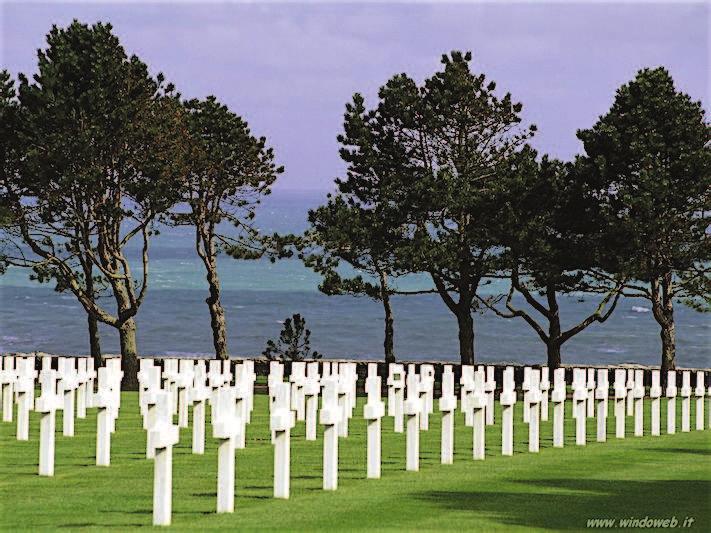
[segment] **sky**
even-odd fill
[[[710,9],[707,3],[471,3],[224,3],[72,3],[0,2],[0,64],[12,72],[34,73],[37,49],[44,47],[44,38],[52,24],[66,25],[76,18],[83,22],[109,21],[129,53],[137,54],[155,72],[163,72],[185,97],[203,97],[212,94],[248,121],[254,133],[266,136],[286,170],[276,188],[284,190],[330,190],[335,177],[344,175],[336,137],[342,130],[343,110],[355,91],[364,94],[368,106],[376,105],[377,90],[394,74],[405,72],[420,83],[439,68],[441,55],[452,50],[471,50],[474,69],[497,82],[497,91],[510,93],[524,105],[523,121],[536,124],[539,131],[532,143],[538,150],[566,160],[582,150],[575,130],[589,127],[610,107],[617,87],[633,78],[639,68],[665,66],[673,76],[678,87],[709,108],[709,33]]]

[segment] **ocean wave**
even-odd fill
[[[647,313],[651,311],[651,309],[645,307],[639,306],[632,306],[631,311],[637,313]]]
[[[608,347],[604,347],[599,349],[599,351],[603,353],[618,354],[624,353],[627,351],[626,350],[619,348]]]

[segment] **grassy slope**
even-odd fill
[[[521,401],[517,404],[514,457],[500,456],[500,427],[487,427],[487,460],[475,463],[471,458],[471,431],[457,414],[455,465],[439,465],[439,413],[430,418],[430,431],[421,433],[421,472],[404,471],[405,435],[392,433],[392,418],[383,419],[383,477],[379,480],[365,480],[365,426],[360,403],[348,438],[340,441],[339,490],[332,494],[321,490],[322,441],[305,442],[303,422],[292,433],[291,500],[272,499],[273,450],[269,442],[266,398],[258,395],[246,450],[237,451],[236,513],[216,516],[216,447],[208,432],[206,455],[197,457],[190,453],[190,429],[182,430],[180,444],[174,449],[173,524],[176,529],[244,528],[325,529],[511,530],[525,526],[544,529],[583,529],[589,517],[696,517],[695,529],[711,531],[711,431],[637,438],[631,436],[632,418],[628,418],[626,439],[575,447],[573,421],[566,422],[566,448],[552,449],[552,422],[543,422],[540,454],[527,453],[527,426],[521,422]],[[55,478],[37,477],[38,416],[33,412],[30,442],[15,441],[14,424],[0,423],[0,528],[127,529],[151,524],[153,463],[144,458],[145,432],[141,429],[136,393],[124,393],[120,418],[112,444],[112,466],[105,468],[94,466],[95,412],[92,408],[86,420],[77,420],[75,438],[61,437],[61,414],[58,418]],[[608,418],[608,435],[614,434],[614,418]],[[588,420],[588,435],[594,437],[594,419]],[[663,400],[662,421],[666,421]]]

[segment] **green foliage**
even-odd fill
[[[171,215],[174,223],[195,225],[197,236],[201,241],[204,254],[212,259],[219,249],[226,250],[231,256],[241,259],[255,259],[261,257],[269,248],[262,243],[262,237],[254,225],[255,210],[262,197],[270,194],[270,187],[284,168],[275,164],[273,149],[266,146],[266,138],[252,135],[247,123],[212,96],[203,100],[192,99],[184,103],[187,125],[190,136],[190,164],[181,188],[181,200],[189,206],[188,213],[176,212]],[[233,225],[234,230],[230,233],[219,226],[223,222]]]
[[[318,360],[323,356],[316,351],[311,349],[310,338],[311,332],[306,326],[305,320],[300,314],[296,313],[285,320],[278,341],[268,340],[266,347],[262,354],[264,356],[271,360],[278,359],[284,361],[302,361],[306,359]]]
[[[686,94],[676,91],[673,80],[664,68],[641,70],[633,80],[619,89],[611,109],[590,129],[577,131],[586,153],[577,162],[582,178],[596,195],[605,221],[604,238],[608,245],[603,267],[610,272],[618,272],[652,286],[637,285],[632,291],[654,300],[663,298],[658,293],[655,297],[653,285],[668,283],[666,299],[670,302],[673,297],[695,299],[697,308],[704,301],[711,302],[711,240],[708,233],[711,222],[711,152],[709,146],[711,131],[700,102],[695,102]]]
[[[127,56],[109,24],[98,23],[90,27],[75,21],[66,28],[53,27],[47,37],[47,48],[38,52],[38,71],[31,81],[20,75],[19,99],[21,118],[14,129],[22,148],[21,165],[15,174],[6,176],[3,184],[6,201],[17,225],[14,238],[31,249],[33,257],[14,255],[12,263],[34,268],[38,280],[56,279],[58,290],[70,289],[89,313],[116,328],[136,314],[147,288],[147,267],[149,240],[155,220],[179,199],[174,181],[185,173],[184,132],[180,103],[172,85],[165,83],[162,75],[150,76],[146,65],[135,56]],[[119,309],[116,315],[96,305],[94,290],[89,283],[97,274],[111,287]],[[122,250],[134,239],[141,241],[143,269],[142,279],[135,280]]]
[[[471,71],[471,53],[454,52],[442,59],[443,68],[419,86],[405,74],[395,75],[379,90],[379,102],[376,108],[367,111],[362,97],[357,93],[347,108],[341,155],[348,165],[348,179],[338,182],[341,193],[356,196],[362,203],[378,205],[388,225],[399,233],[391,267],[400,272],[428,272],[444,302],[460,321],[460,352],[463,362],[473,362],[473,330],[470,314],[476,304],[475,295],[483,278],[495,269],[500,248],[495,236],[495,221],[500,211],[497,193],[505,187],[507,177],[530,156],[524,145],[535,131],[535,126],[521,127],[521,104],[513,101],[510,93],[497,97],[495,83]]]

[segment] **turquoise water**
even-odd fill
[[[228,324],[229,351],[236,355],[259,355],[268,339],[278,335],[283,319],[297,312],[304,315],[312,332],[312,346],[329,357],[382,358],[383,316],[381,304],[367,299],[345,296],[329,297],[317,292],[318,277],[296,260],[285,260],[272,264],[267,261],[237,261],[221,256],[219,265]],[[207,292],[203,268],[195,255],[190,228],[170,228],[154,239],[150,253],[150,283],[147,298],[137,317],[139,350],[147,354],[204,354],[212,350],[208,311],[204,302]],[[43,351],[65,354],[87,353],[86,316],[72,295],[55,293],[51,287],[30,282],[25,271],[15,268],[0,278],[0,351]],[[564,346],[564,362],[612,364],[631,362],[657,364],[659,359],[659,332],[645,300],[624,300],[606,324],[592,326]],[[396,355],[404,359],[458,360],[456,321],[437,295],[394,297]],[[523,320],[508,320],[486,313],[475,315],[476,356],[480,361],[544,362],[545,347]],[[326,194],[311,192],[278,192],[267,199],[256,218],[263,231],[298,232],[306,227],[306,211],[322,202]],[[679,365],[687,366],[708,366],[711,329],[709,317],[679,305],[676,311]],[[577,295],[561,298],[561,314],[564,324],[573,324],[595,308],[596,297]],[[118,351],[118,339],[112,328],[102,328],[102,342],[105,353]],[[399,282],[403,288],[428,287],[426,276],[412,276]],[[485,287],[486,292],[495,293],[505,285],[499,281]]]

